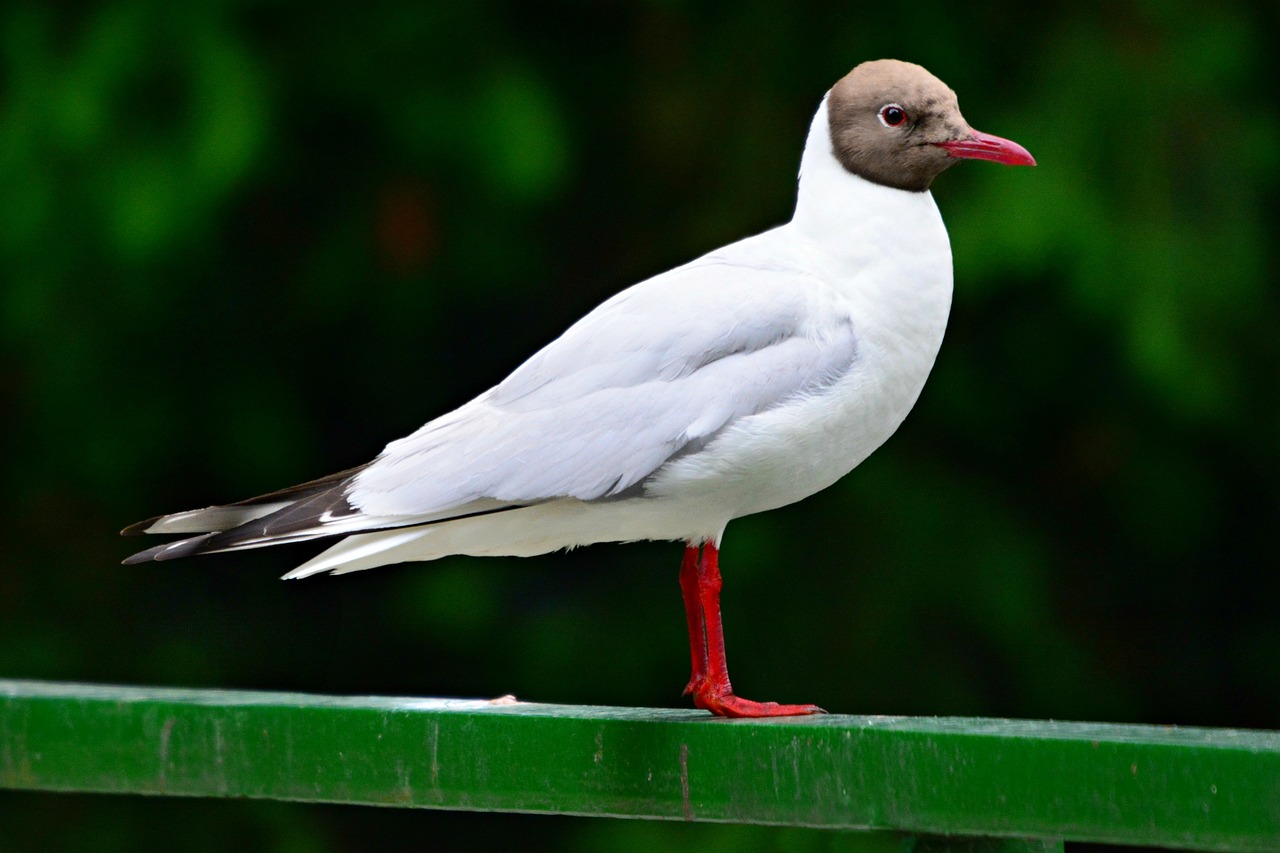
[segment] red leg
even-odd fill
[[[701,547],[689,544],[686,548],[682,562],[679,579],[686,611],[692,666],[691,677],[682,694],[688,695],[698,689],[706,678],[708,662],[704,619],[698,591],[698,567]]]
[[[771,702],[756,702],[739,698],[733,694],[727,670],[720,605],[721,577],[718,566],[718,550],[713,542],[706,542],[703,547],[697,574],[697,590],[701,608],[701,622],[705,640],[705,676],[700,683],[691,682],[694,704],[717,715],[733,717],[758,717],[804,715],[824,712],[816,705],[788,705]],[[691,641],[694,619],[690,615]],[[690,554],[687,550],[685,558],[687,564]]]

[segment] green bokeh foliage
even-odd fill
[[[123,0],[108,4],[10,2],[0,8],[0,389],[6,565],[0,573],[0,673],[10,677],[436,695],[501,695],[560,702],[677,705],[687,665],[673,544],[602,546],[531,560],[452,560],[291,585],[273,579],[312,552],[284,549],[122,569],[118,527],[154,513],[240,498],[360,463],[425,420],[485,389],[593,305],[630,283],[788,217],[802,138],[820,93],[855,62],[884,55],[922,62],[954,87],[973,125],[1023,142],[1041,162],[1035,171],[969,163],[943,176],[934,190],[953,239],[958,292],[947,343],[915,414],[884,449],[843,483],[800,505],[731,525],[725,548],[727,634],[735,681],[745,695],[857,712],[992,715],[1280,727],[1277,541],[1280,110],[1275,99],[1277,11],[1268,3],[1048,4],[1031,16],[1025,4],[656,3],[313,4]],[[5,839],[111,851],[156,847],[330,851],[425,838],[495,847],[512,838],[556,848],[825,849],[836,841],[813,833],[243,804],[0,795]]]

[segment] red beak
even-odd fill
[[[954,158],[987,160],[1008,165],[1020,165],[1035,166],[1036,162],[1030,153],[1020,145],[1010,140],[971,129],[969,137],[946,142],[935,143]]]

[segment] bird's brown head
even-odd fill
[[[889,59],[865,62],[856,67],[832,88],[827,102],[833,153],[842,166],[851,173],[880,184],[910,191],[927,191],[935,177],[959,159],[982,159],[1012,165],[1035,165],[1034,159],[1023,147],[1011,141],[973,130],[961,115],[955,93],[925,69],[915,64]]]

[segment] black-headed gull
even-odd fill
[[[1032,156],[1016,143],[975,131],[962,119],[954,92],[921,67],[893,59],[861,63],[830,90],[813,119],[802,158],[796,210],[789,223],[719,249],[623,291],[599,306],[486,393],[390,445],[367,465],[239,503],[167,515],[131,526],[124,533],[200,534],[135,554],[126,564],[339,536],[335,545],[284,576],[291,579],[453,555],[533,555],[601,541],[678,540],[687,543],[680,575],[688,622],[693,672],[686,689],[696,705],[720,715],[753,717],[816,713],[817,706],[753,702],[734,696],[727,673],[719,601],[718,547],[729,520],[805,499],[851,471],[897,429],[920,393],[942,341],[952,295],[952,263],[947,233],[928,189],[935,177],[961,158],[1034,166]]]

